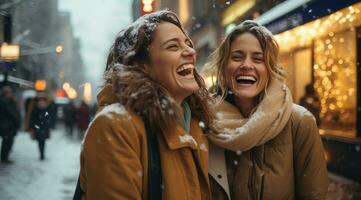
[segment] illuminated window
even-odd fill
[[[335,33],[331,32],[325,37],[315,40],[314,45],[314,67],[315,87],[321,101],[321,128],[332,130],[343,130],[342,136],[355,136],[356,104],[356,39],[355,30],[351,29],[340,33]]]

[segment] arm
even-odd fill
[[[99,116],[94,120],[87,133],[83,146],[81,162],[81,185],[87,200],[95,200],[104,199],[108,200],[131,199],[142,199],[144,191],[143,186],[143,175],[145,173],[141,159],[141,141],[131,121],[111,119],[106,116]]]
[[[295,124],[296,128],[294,128],[293,136],[294,146],[294,161],[295,179],[295,183],[296,199],[308,199],[306,200],[315,199],[325,199],[327,191],[328,185],[328,178],[326,164],[324,157],[323,147],[317,126],[314,118],[310,112],[306,111],[302,114],[299,124]]]

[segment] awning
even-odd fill
[[[360,0],[337,0],[332,1],[322,0],[288,0],[271,9],[256,19],[255,20],[266,27],[275,34],[288,30],[306,23],[314,20],[328,15],[341,9],[356,3],[360,2]]]

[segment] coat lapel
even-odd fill
[[[209,173],[218,184],[223,188],[226,193],[228,197],[228,199],[231,199],[230,196],[229,186],[228,181],[227,170],[225,156],[225,150],[222,148],[216,146],[210,142],[209,143]]]

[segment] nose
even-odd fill
[[[253,66],[253,62],[251,58],[247,57],[246,57],[244,61],[241,65],[241,68],[244,69],[251,69]]]
[[[187,45],[186,46],[182,52],[182,55],[185,56],[195,56],[196,54],[196,53],[195,49]]]

